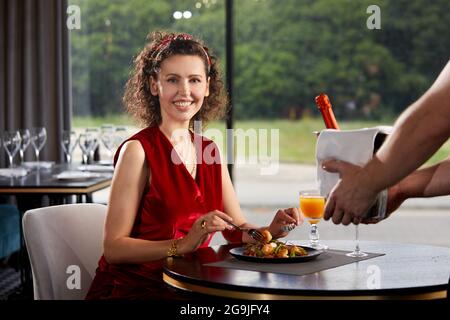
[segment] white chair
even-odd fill
[[[106,214],[106,205],[89,204],[72,204],[40,208],[27,211],[23,218],[23,232],[31,264],[35,300],[55,300],[84,299],[91,284],[100,257],[103,251],[103,231]]]

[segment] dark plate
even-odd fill
[[[236,258],[240,260],[263,263],[293,263],[310,261],[320,255],[324,251],[314,249],[310,247],[304,246],[299,246],[306,250],[308,254],[304,256],[300,256],[289,258],[266,258],[244,255],[245,247],[239,247],[230,249],[230,254]]]

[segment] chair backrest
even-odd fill
[[[25,213],[22,221],[24,236],[30,260],[33,277],[34,299],[39,300],[55,299],[59,300],[76,299],[84,299],[91,284],[100,257],[103,251],[103,232],[106,214],[106,206],[99,204],[69,204],[67,205],[53,206],[30,210]]]

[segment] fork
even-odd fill
[[[242,228],[238,226],[231,222],[227,221],[225,221],[229,224],[240,231],[245,232],[252,238],[257,241],[260,242],[265,242],[265,238],[262,233],[258,230],[254,229],[250,229]]]
[[[282,230],[285,232],[289,232],[296,228],[296,225],[293,223],[286,225],[282,227]]]

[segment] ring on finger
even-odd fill
[[[201,223],[201,228],[204,229],[206,228],[206,224],[207,224],[206,220],[203,220]]]

